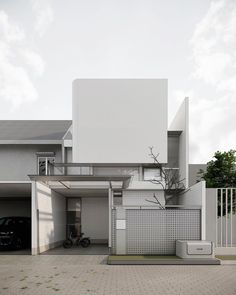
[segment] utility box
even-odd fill
[[[214,246],[213,242],[209,241],[200,241],[195,240],[193,241],[177,240],[176,243],[176,255],[181,258],[201,258],[199,259],[206,258],[214,258]]]

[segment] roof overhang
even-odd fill
[[[46,144],[44,145],[50,144],[61,145],[63,142],[63,140],[42,140],[44,139],[36,140],[33,139],[29,140],[0,140],[0,144],[3,145],[3,144],[7,145],[14,144],[30,145],[34,145],[36,144],[41,145]]]
[[[69,182],[82,182],[83,184],[87,182],[88,183],[109,182],[110,184],[116,182],[122,182],[122,189],[126,189],[129,185],[129,184],[131,177],[130,175],[117,175],[113,176],[107,175],[100,176],[86,175],[28,175],[29,177],[32,181],[49,182],[56,182],[60,183]]]
[[[168,130],[168,136],[170,137],[174,137],[174,136],[178,137],[182,134],[182,130]]]

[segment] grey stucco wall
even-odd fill
[[[133,180],[139,180],[140,177],[143,177],[139,175],[139,167],[128,167],[130,166],[116,167],[115,165],[112,167],[93,167],[94,175],[131,175]]]
[[[89,236],[91,238],[92,242],[107,242],[109,233],[108,232],[109,221],[108,218],[108,199],[107,197],[101,198],[96,197],[94,198],[82,198],[82,202],[81,219],[82,230],[85,234],[85,236]]]
[[[162,190],[149,190],[147,191],[143,190],[143,192],[140,188],[140,190],[123,190],[123,205],[126,206],[148,206],[156,208],[159,207],[154,203],[148,201],[155,201],[155,199],[153,197],[154,193],[158,199],[160,203],[164,206],[165,205],[164,194]]]
[[[36,152],[56,152],[56,162],[61,162],[61,145],[0,145],[0,181],[6,180],[17,181],[25,180],[29,180],[28,174],[37,174],[37,157]]]

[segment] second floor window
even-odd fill
[[[38,175],[49,175],[53,174],[53,165],[55,162],[55,157],[44,157],[40,156],[39,158],[38,156]]]
[[[143,171],[143,179],[146,181],[156,180],[160,180],[162,179],[161,174],[161,170],[158,168],[144,168]]]

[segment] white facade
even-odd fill
[[[148,155],[148,146],[154,146],[159,155],[159,159],[161,163],[167,163],[167,79],[95,79],[90,80],[78,79],[73,82],[73,162],[84,163],[151,163],[152,161]]]
[[[59,132],[51,131],[54,141],[50,142],[50,135],[47,135],[47,142],[40,140],[43,138],[41,134],[34,140],[19,143],[19,150],[17,146],[17,141],[11,141],[15,144],[10,150],[16,150],[19,156],[23,148],[26,159],[32,160],[26,164],[19,162],[16,169],[24,169],[24,175],[18,171],[14,171],[14,175],[22,175],[20,180],[30,178],[32,182],[31,207],[32,227],[32,253],[35,254],[60,245],[66,237],[68,205],[67,200],[71,198],[79,199],[81,210],[81,230],[95,242],[107,242],[110,248],[113,230],[112,223],[112,210],[116,207],[120,209],[119,221],[125,220],[125,209],[161,209],[158,205],[152,202],[156,195],[162,207],[166,206],[162,184],[154,184],[149,180],[145,178],[145,170],[149,177],[155,167],[149,153],[149,146],[154,147],[154,152],[159,154],[158,161],[167,169],[175,169],[180,172],[186,187],[188,186],[188,100],[186,99],[178,112],[169,130],[167,125],[168,119],[167,79],[80,79],[73,82],[73,125],[68,127],[68,122],[61,135],[57,138]],[[205,194],[203,182],[193,188],[180,199],[179,206],[197,206],[202,209],[202,239],[205,235]],[[37,167],[38,155],[42,156],[53,154],[58,165],[61,161],[62,166],[54,166],[55,169],[46,175],[37,175],[39,171]],[[8,152],[0,155],[10,167],[14,167],[15,161],[11,161],[8,146],[12,143],[8,141],[1,146],[1,150]],[[124,244],[126,233],[123,227],[117,245],[124,250],[126,248]],[[3,180],[19,180],[4,171],[0,171]],[[5,211],[6,213],[9,206],[7,201]]]
[[[182,132],[179,139],[179,163],[180,175],[182,179],[184,179],[185,186],[188,187],[189,185],[189,180],[188,182],[189,174],[189,170],[188,172],[189,166],[189,102],[188,98],[185,98],[174,118],[169,128],[170,132],[172,130],[177,130],[182,131]]]

